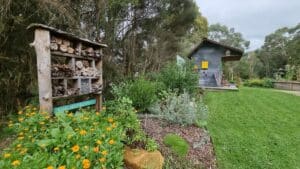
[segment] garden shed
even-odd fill
[[[194,60],[195,64],[194,70],[195,69],[199,74],[199,85],[202,87],[222,87],[225,85],[223,75],[222,65],[224,62],[233,61],[239,61],[244,53],[243,50],[223,44],[206,38],[204,38],[200,44],[194,49],[191,52],[188,56],[189,58]]]

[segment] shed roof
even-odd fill
[[[229,61],[240,60],[244,52],[244,51],[238,48],[237,48],[223,44],[219,42],[206,38],[203,38],[203,39],[199,45],[198,45],[189,53],[188,58],[191,58],[193,54],[197,52],[199,48],[205,45],[210,44],[217,46],[218,46],[225,49],[225,50],[229,50],[231,54],[229,55],[225,55],[225,52],[224,55],[222,58],[223,61]]]
[[[33,23],[31,24],[26,28],[30,30],[33,29],[39,29],[37,28],[49,30],[50,32],[64,37],[68,38],[72,40],[79,41],[90,44],[94,46],[100,47],[104,48],[102,47],[109,47],[105,44],[103,44],[95,42],[85,38],[80,38],[77,36],[71,33],[66,32],[49,26],[42,24],[37,23]]]

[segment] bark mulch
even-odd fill
[[[194,126],[184,126],[177,124],[173,124],[166,121],[158,118],[140,117],[142,127],[148,136],[156,140],[160,147],[159,148],[164,157],[168,157],[172,151],[163,144],[163,140],[166,134],[173,133],[171,134],[176,134],[180,136],[186,140],[189,144],[190,148],[188,154],[186,158],[188,160],[197,168],[213,169],[217,168],[216,164],[216,160],[212,143],[210,137],[208,133],[205,129]]]

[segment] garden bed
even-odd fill
[[[213,148],[210,137],[208,133],[205,129],[200,128],[196,126],[184,126],[177,124],[172,124],[164,120],[156,118],[151,118],[141,117],[141,123],[142,127],[148,136],[149,136],[156,140],[159,145],[160,150],[164,157],[167,158],[171,155],[171,151],[168,147],[163,144],[163,139],[166,134],[173,133],[178,135],[185,139],[188,143],[190,147],[187,156],[185,157],[188,162],[192,163],[194,168],[201,168],[212,169],[216,168],[216,160]],[[174,165],[176,164],[171,164]]]

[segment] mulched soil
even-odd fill
[[[183,138],[189,143],[190,147],[187,157],[186,156],[187,160],[191,161],[196,168],[214,169],[217,168],[216,164],[216,160],[212,143],[210,137],[208,133],[205,129],[200,128],[196,126],[184,126],[176,124],[172,124],[162,119],[145,117],[140,117],[142,127],[148,136],[155,139],[160,146],[160,150],[164,157],[168,157],[170,154],[170,149],[163,144],[163,139],[165,135],[171,133],[179,135]]]

